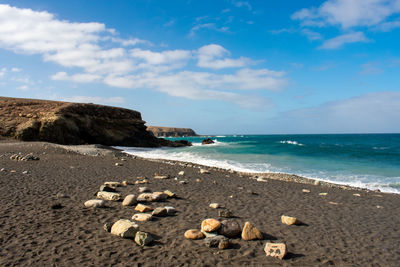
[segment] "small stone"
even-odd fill
[[[323,193],[319,193],[320,196],[325,196],[329,194],[325,192]]]
[[[10,173],[16,173],[16,170],[10,170]]]
[[[143,246],[145,246],[151,244],[154,240],[154,238],[148,233],[140,231],[138,231],[135,236],[135,241],[138,245]]]
[[[23,171],[22,174],[28,174],[28,171]]]
[[[123,182],[122,180],[122,184],[121,182],[122,186],[126,187],[127,185],[128,187],[129,182],[128,184],[128,181],[124,180]]]
[[[100,191],[109,192],[116,192],[116,189],[113,187],[111,187],[107,185],[101,185],[100,187]]]
[[[151,214],[137,213],[139,214],[134,214],[132,217],[133,220],[144,222],[144,221],[148,221],[152,219],[152,215]]]
[[[286,244],[282,243],[266,243],[264,250],[266,254],[266,256],[274,257],[282,260],[285,256],[287,252],[286,249]]]
[[[172,198],[176,197],[176,194],[170,191],[170,190],[166,190],[162,193],[166,193],[164,194],[168,195],[168,197]]]
[[[140,202],[150,202],[154,201],[155,196],[151,193],[144,193],[140,194],[137,198],[137,201]]]
[[[211,203],[209,206],[210,208],[217,209],[221,206],[220,205],[219,203]]]
[[[334,205],[339,205],[340,203],[330,201],[329,204]]]
[[[220,226],[220,222],[218,220],[210,218],[211,219],[206,219],[202,221],[201,228],[204,231],[208,232],[212,232],[218,230]]]
[[[314,185],[318,186],[319,184],[320,186],[320,181],[316,180],[315,182],[314,180]]]
[[[218,235],[219,236],[209,237],[205,238],[204,241],[205,246],[210,247],[219,247],[220,242],[224,241],[228,241],[228,239],[226,237]]]
[[[1,168],[0,171],[1,172],[5,172],[7,170],[5,168]]]
[[[173,215],[177,212],[175,208],[171,206],[165,206],[165,208],[167,211],[167,215]]]
[[[184,171],[180,171],[178,174],[178,175],[182,176],[186,173]]]
[[[121,163],[115,163],[115,166],[123,166],[123,164]]]
[[[379,209],[383,208],[383,206],[378,205],[375,207]]]
[[[106,202],[106,201],[98,199],[91,199],[93,200],[89,200],[84,203],[84,206],[87,207],[100,208],[105,206]]]
[[[293,217],[282,215],[281,217],[281,221],[283,224],[292,225],[297,224],[298,222],[298,220],[294,217]]]
[[[136,211],[143,212],[148,212],[153,210],[152,208],[146,205],[141,204],[137,204],[137,206],[135,208]]]
[[[205,169],[200,169],[200,173],[203,174],[210,174],[210,171],[209,171]]]
[[[126,161],[128,159],[124,158],[119,159],[122,161]]]
[[[194,181],[198,182],[201,182],[201,179],[197,179]]]
[[[153,210],[152,215],[158,217],[163,217],[167,216],[167,209],[163,207],[157,207],[157,208]]]
[[[109,222],[106,222],[103,227],[103,229],[107,232],[111,232],[111,230],[113,223]]]
[[[219,249],[222,250],[229,248],[230,244],[229,240],[221,240],[218,246]]]
[[[142,180],[139,180],[135,181],[135,184],[147,184],[148,182],[148,180],[146,179]]]
[[[168,197],[168,195],[163,192],[154,192],[152,194],[153,196],[153,200],[156,201],[163,201],[167,199]]]
[[[154,178],[157,179],[169,179],[170,178],[169,175],[155,175]]]
[[[302,192],[305,193],[310,193],[311,191],[307,189],[302,189]]]
[[[134,194],[130,194],[128,195],[127,195],[124,199],[122,203],[123,206],[131,206],[137,203],[137,201]]]
[[[353,194],[353,196],[355,196],[360,197],[361,195],[357,193]]]
[[[105,182],[104,184],[105,186],[114,187],[112,188],[120,187],[121,185],[121,183],[119,182]]]
[[[139,193],[143,193],[150,192],[152,191],[147,187],[139,187],[138,189]]]
[[[131,220],[124,219],[120,219],[112,225],[111,232],[111,234],[117,235],[124,238],[134,238],[136,233],[139,226],[135,223],[130,221]]]
[[[203,233],[200,231],[196,229],[189,229],[191,230],[187,230],[184,234],[184,237],[188,239],[194,239],[192,240],[201,239],[205,237]]]
[[[263,239],[263,236],[261,232],[249,222],[246,222],[243,228],[242,233],[242,239],[246,240]]]
[[[105,200],[118,201],[121,199],[121,195],[119,193],[109,192],[108,192],[101,191],[97,193],[97,197]]]
[[[231,211],[226,209],[224,210],[220,210],[219,213],[219,217],[229,218],[233,217],[233,215]]]
[[[187,182],[183,180],[178,182],[181,184],[187,184]]]
[[[242,231],[242,230],[238,222],[234,220],[223,220],[221,223],[220,229],[218,231],[219,234],[228,237],[235,237],[239,235]]]
[[[218,232],[217,231],[211,232],[207,232],[203,230],[201,230],[201,231],[207,239],[207,237],[213,237],[218,236]]]

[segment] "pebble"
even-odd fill
[[[139,226],[135,223],[130,221],[131,220],[124,219],[120,219],[112,225],[111,230],[111,234],[112,234],[125,238],[131,238],[133,239],[135,237],[137,230]]]
[[[147,214],[139,213],[138,214],[134,214],[132,217],[133,220],[144,222],[144,221],[148,221],[152,219],[152,215],[151,214]]]
[[[187,182],[183,180],[178,182],[181,184],[187,184]]]
[[[305,193],[310,193],[311,191],[307,189],[302,189],[302,192]]]
[[[228,241],[229,242],[227,238],[223,236],[217,235],[219,236],[208,237],[204,239],[204,242],[205,246],[210,247],[219,247],[220,242],[224,241],[224,242]],[[228,245],[229,247],[229,244]]]
[[[170,190],[166,190],[162,193],[166,193],[164,194],[168,195],[168,197],[172,198],[176,197],[176,194],[170,191]]]
[[[383,208],[383,206],[378,205],[375,207],[379,209]]]
[[[153,200],[156,201],[163,201],[167,199],[168,197],[168,195],[163,192],[154,192],[152,194],[153,196]]]
[[[201,179],[197,179],[194,181],[198,182],[201,182]]]
[[[28,174],[28,171],[23,171],[22,174]]]
[[[142,246],[146,246],[150,244],[154,241],[154,238],[148,233],[140,231],[138,231],[135,236],[135,241],[138,245]]]
[[[180,171],[178,174],[178,175],[182,176],[186,173],[184,171]]]
[[[146,179],[142,180],[139,180],[135,181],[135,184],[144,184],[148,183],[148,180]]]
[[[323,193],[319,193],[320,196],[325,196],[329,194],[325,192]]]
[[[177,212],[175,208],[171,206],[165,206],[165,208],[167,211],[167,215],[173,215]]]
[[[124,180],[123,182],[122,180],[122,186],[126,187],[126,185],[127,187],[129,183],[127,182],[129,181]]]
[[[243,228],[242,233],[242,239],[246,240],[263,239],[263,236],[261,232],[249,222],[246,222]]]
[[[108,192],[101,191],[97,193],[97,197],[105,200],[118,201],[121,199],[121,195],[119,193],[109,192]]]
[[[220,204],[216,203],[211,203],[209,206],[210,208],[217,209],[220,207]]]
[[[202,232],[196,229],[191,229],[189,230],[188,230],[184,233],[184,237],[188,239],[194,239],[192,240],[201,239],[205,237],[205,236]]]
[[[5,172],[7,170],[5,168],[1,168],[0,170],[1,172]]]
[[[222,221],[221,222],[221,226],[219,230],[218,231],[219,234],[228,237],[235,237],[239,235],[242,231],[242,230],[238,222],[234,220],[224,220]]]
[[[285,256],[287,252],[286,245],[287,244],[281,243],[266,243],[264,250],[266,254],[266,256],[273,257],[277,258],[282,260]]]
[[[281,222],[284,224],[289,225],[293,225],[298,223],[298,220],[294,217],[293,217],[282,215],[281,218]]]
[[[123,164],[121,163],[115,163],[115,166],[123,166]]]
[[[330,201],[329,204],[334,205],[339,205],[340,203]]]
[[[137,197],[137,201],[140,202],[150,202],[154,201],[155,197],[152,193],[142,193]]]
[[[130,194],[128,195],[127,195],[124,199],[122,203],[123,206],[131,206],[137,203],[137,201],[134,194]]]
[[[111,230],[113,223],[109,222],[106,222],[103,227],[103,229],[107,232],[111,232]]]
[[[139,187],[138,189],[139,193],[151,192],[151,190],[147,187]]]
[[[154,178],[157,179],[168,179],[171,178],[167,175],[155,175]]]
[[[206,232],[212,232],[218,230],[220,226],[220,222],[218,220],[211,218],[203,220],[201,226],[201,230],[205,231]]]
[[[209,171],[205,169],[200,169],[200,173],[203,174],[210,174],[210,171]]]
[[[136,205],[135,210],[141,212],[146,212],[154,210],[150,207],[146,205],[141,204],[137,204],[137,207]]]
[[[152,215],[158,217],[163,217],[167,216],[167,209],[163,207],[157,207],[157,208],[153,210]]]
[[[106,201],[98,199],[91,199],[93,200],[89,200],[84,203],[84,206],[87,207],[100,208],[105,206],[106,202]]]
[[[360,197],[361,195],[357,193],[353,194],[353,196],[355,196]]]
[[[318,185],[316,186],[320,185],[320,181],[316,180],[315,182],[314,180],[314,185]]]
[[[231,211],[226,209],[224,210],[220,210],[219,213],[219,217],[229,218],[233,217],[233,215]]]

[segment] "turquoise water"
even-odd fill
[[[210,145],[201,145],[201,141],[206,137],[174,138],[170,139],[185,139],[193,142],[194,146],[183,148],[144,149],[140,148],[123,148],[129,153],[148,158],[159,158],[186,161],[212,166],[249,172],[277,172],[292,173],[311,178],[373,189],[379,189],[386,192],[400,193],[400,134],[332,134],[328,135],[254,135],[220,136],[209,137],[217,143]]]

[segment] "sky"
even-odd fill
[[[138,110],[148,125],[192,128],[199,134],[291,134],[336,133],[400,133],[400,0],[284,0],[280,1],[248,0],[140,0],[136,1],[116,0],[74,0],[64,1],[42,0],[0,0],[0,96],[6,96],[102,104]]]

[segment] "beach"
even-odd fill
[[[311,182],[297,182],[287,177],[262,178],[214,168],[201,175],[198,164],[181,164],[171,161],[153,161],[127,155],[115,150],[96,146],[70,147],[41,142],[20,142],[7,140],[0,141],[0,206],[0,266],[7,266],[161,266],[388,266],[398,266],[400,239],[400,195],[337,186],[321,183],[317,185]],[[106,181],[129,182],[127,186],[117,188],[123,197],[129,194],[137,195],[139,186],[147,186],[153,191],[171,190],[178,196],[162,202],[153,202],[148,204],[153,208],[161,206],[174,206],[177,211],[176,215],[145,222],[138,222],[140,230],[150,233],[157,239],[150,246],[140,247],[133,240],[120,238],[105,231],[102,225],[122,219],[130,219],[135,212],[133,206],[123,207],[120,202],[107,201],[107,207],[95,209],[84,207],[83,202],[94,198],[100,186]],[[202,240],[190,240],[183,237],[187,229],[200,229],[201,222],[208,218],[219,219],[218,210],[208,207],[212,203],[217,203],[233,212],[236,221],[242,226],[249,221],[263,233],[263,240],[248,241],[232,237],[230,248],[223,250],[205,247]],[[265,256],[264,247],[267,242],[286,242],[288,254],[283,260]],[[281,223],[282,214],[298,218],[303,224],[290,226]],[[31,153],[40,160],[22,161],[10,159],[11,155],[17,154],[26,155]],[[170,179],[154,179],[154,174],[169,175]],[[144,177],[148,179],[148,184],[133,184]],[[178,175],[183,170],[185,175]]]

